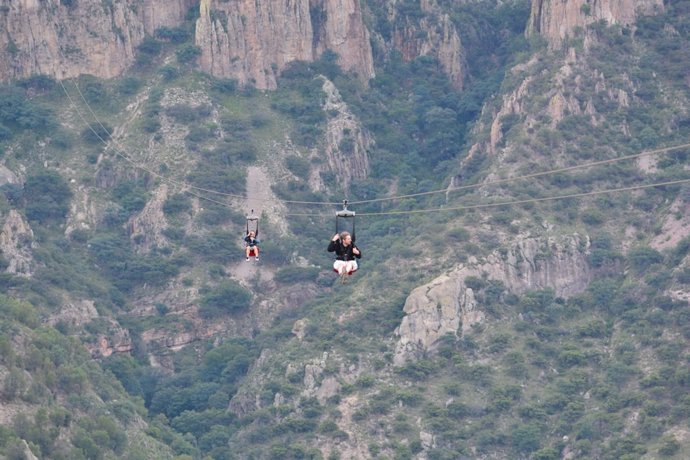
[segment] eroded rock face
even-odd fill
[[[116,353],[131,353],[134,349],[131,337],[128,330],[122,327],[113,320],[108,320],[110,326],[108,330],[107,334],[99,334],[97,342],[85,345],[94,358],[108,357]]]
[[[342,1],[326,0],[310,4],[309,0],[286,1],[276,0],[225,2],[214,0],[201,0],[200,13],[196,28],[196,43],[201,49],[200,65],[202,70],[219,77],[236,79],[241,85],[251,84],[259,89],[273,89],[277,88],[276,77],[292,61],[312,61],[318,58],[327,48],[338,54],[338,63],[344,70],[354,72],[366,81],[374,75],[372,53],[367,31],[363,22],[358,0],[346,0]]]
[[[604,0],[590,3],[586,0],[571,0],[567,1],[555,0],[532,0],[531,13],[527,34],[539,34],[546,38],[552,48],[560,47],[565,39],[578,27],[583,27],[601,20],[605,21],[609,24],[615,24],[628,25],[634,23],[638,16],[663,11],[663,0]]]
[[[69,6],[57,1],[20,0],[2,3],[7,8],[0,13],[0,29],[7,31],[0,35],[0,79],[5,80],[25,78],[37,74],[48,75],[60,79],[74,77],[84,73],[106,78],[117,76],[133,62],[135,47],[144,39],[144,26],[128,2],[112,2],[110,7],[100,0],[81,0]]]
[[[93,300],[67,300],[62,306],[59,312],[48,319],[48,324],[55,325],[61,322],[73,326],[80,327],[99,316]]]
[[[328,115],[325,152],[330,170],[336,173],[336,178],[345,189],[354,178],[366,178],[369,172],[369,164],[368,151],[373,144],[372,136],[364,129],[358,119],[352,114],[333,83],[324,78],[323,89],[326,95],[324,110]]]
[[[321,56],[326,49],[336,52],[338,56],[338,63],[344,70],[354,72],[363,82],[375,76],[369,32],[365,27],[359,0],[325,0],[316,8],[320,8],[325,14],[323,24],[311,24],[318,38],[315,44],[316,57]],[[312,14],[312,18],[319,15]],[[312,9],[316,6],[313,2]]]
[[[168,188],[166,184],[162,184],[154,191],[152,199],[148,201],[144,208],[129,220],[127,227],[130,238],[134,243],[137,251],[142,252],[149,252],[152,248],[168,246],[167,239],[163,236],[162,232],[167,226],[167,222],[163,210],[163,206],[168,196]]]
[[[530,290],[552,288],[558,296],[565,297],[584,291],[593,277],[586,258],[589,246],[589,239],[576,234],[558,238],[531,238],[518,241],[505,256],[495,253],[482,261],[472,260],[468,264],[459,266],[447,274],[441,276],[426,285],[417,288],[408,296],[404,308],[405,316],[396,331],[398,338],[394,362],[399,365],[421,352],[432,349],[439,339],[447,334],[461,335],[473,325],[484,321],[484,314],[475,297],[473,290],[465,286],[465,279],[470,276],[481,277],[502,282],[509,292],[520,294]]]
[[[153,36],[157,28],[164,27],[176,27],[183,21],[189,9],[198,4],[200,0],[145,0],[141,8],[142,19],[146,33]]]
[[[85,74],[106,78],[118,76],[134,62],[136,48],[144,38],[145,34],[153,35],[158,27],[175,27],[182,23],[189,8],[197,4],[199,0],[130,0],[106,2],[99,0],[83,0],[68,2],[53,0],[1,0],[0,5],[0,50],[0,81],[20,79],[39,74],[46,75],[59,79],[70,78]]]
[[[404,60],[409,61],[413,60],[420,56],[432,56],[436,58],[447,76],[456,89],[462,89],[466,72],[466,61],[460,38],[457,30],[447,14],[442,14],[435,5],[430,2],[422,2],[422,11],[432,14],[431,18],[422,18],[417,25],[409,21],[403,21],[403,26],[398,28],[393,32],[392,47],[400,52]]]
[[[19,182],[17,177],[11,170],[4,166],[0,164],[0,186],[7,184],[15,184]]]
[[[32,271],[33,257],[31,251],[33,245],[34,237],[32,229],[20,213],[15,210],[10,210],[6,216],[0,216],[0,222],[2,226],[0,230],[0,253],[7,264],[5,272],[27,277],[32,275]]]

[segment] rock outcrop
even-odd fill
[[[156,29],[163,27],[174,27],[179,26],[184,19],[189,9],[198,5],[199,0],[145,0],[141,7],[142,19],[146,33],[150,35],[154,34]]]
[[[472,289],[465,285],[465,279],[470,276],[479,277],[502,282],[506,289],[515,294],[537,289],[552,288],[558,296],[566,297],[583,291],[593,277],[586,258],[590,240],[576,235],[559,238],[535,238],[519,240],[504,257],[496,252],[482,261],[472,260],[439,277],[431,282],[412,291],[405,302],[404,311],[406,315],[396,330],[398,338],[394,360],[395,364],[402,364],[419,353],[433,348],[437,341],[447,334],[462,335],[474,324],[483,322],[484,314]]]
[[[0,164],[0,186],[8,184],[15,184],[19,182],[17,177],[11,170],[4,166]]]
[[[5,272],[27,277],[32,275],[32,271],[33,257],[31,251],[34,239],[33,232],[29,225],[20,213],[15,210],[10,210],[6,216],[3,216],[2,226],[0,230],[0,252],[7,265]]]
[[[160,248],[168,245],[167,239],[163,236],[162,232],[167,226],[167,222],[163,210],[163,206],[168,196],[168,188],[166,184],[162,184],[154,191],[152,199],[148,201],[144,208],[129,220],[127,226],[128,233],[138,252],[148,252],[153,248]]]
[[[320,5],[312,3],[312,17],[319,17],[323,11],[323,20],[322,24],[314,23],[312,26],[318,38],[315,44],[315,58],[322,55],[324,51],[330,50],[338,54],[338,63],[344,70],[354,72],[361,80],[366,81],[374,76],[374,70],[372,50],[370,43],[369,31],[365,28],[361,7],[359,0],[324,0]]]
[[[156,29],[163,26],[172,27],[182,24],[188,9],[196,4],[199,0],[156,0],[105,2],[98,0],[80,0],[75,2],[27,0],[5,1],[0,2],[0,81],[25,78],[37,74],[47,75],[59,79],[75,77],[88,74],[103,78],[111,78],[119,75],[134,62],[136,48],[144,38],[145,34],[153,35]]]
[[[433,2],[422,2],[421,9],[428,16],[421,19],[416,24],[412,21],[400,19],[403,26],[395,29],[393,33],[392,47],[400,52],[404,60],[410,61],[420,56],[432,56],[436,58],[441,66],[443,71],[457,90],[463,88],[466,71],[466,63],[464,53],[459,35],[449,16],[440,12]],[[394,22],[398,23],[398,19],[393,14]]]
[[[670,207],[666,216],[664,217],[660,233],[653,238],[650,242],[651,247],[660,251],[670,249],[679,244],[682,240],[690,235],[690,206],[683,200],[679,198],[674,201]]]
[[[117,76],[134,61],[135,47],[144,39],[144,26],[128,2],[112,2],[110,6],[99,0],[81,0],[69,6],[56,1],[44,2],[36,0],[3,1],[4,8],[0,9],[0,30],[5,30],[0,35],[0,80],[22,79],[39,73],[61,79],[87,74],[105,78]]]
[[[552,48],[560,47],[564,41],[577,27],[585,27],[590,24],[603,20],[610,24],[631,25],[638,16],[663,11],[664,6],[662,0],[606,0],[595,2],[584,0],[563,1],[559,0],[532,0],[531,7],[531,14],[527,31],[527,35],[538,34],[544,37]]]
[[[49,318],[47,322],[51,325],[55,325],[61,323],[76,327],[80,327],[98,317],[100,316],[97,311],[93,300],[66,300],[65,302],[57,313]]]
[[[121,326],[113,320],[107,320],[109,325],[107,333],[98,335],[97,341],[94,343],[86,344],[86,347],[94,358],[98,358],[107,357],[117,353],[131,353],[134,349],[133,343],[129,331]]]
[[[363,128],[361,124],[350,111],[334,84],[328,80],[324,79],[323,89],[326,95],[326,99],[323,108],[328,117],[326,132],[325,152],[330,170],[334,172],[337,181],[346,189],[353,178],[366,178],[369,172],[369,161],[368,152],[373,144],[372,136]]]
[[[219,77],[236,79],[241,85],[250,84],[260,89],[275,89],[277,75],[292,61],[314,61],[328,48],[338,54],[338,62],[343,69],[354,72],[365,81],[374,75],[372,52],[358,0],[339,1],[327,0],[310,5],[308,0],[290,2],[283,0],[269,0],[258,2],[224,2],[216,0],[202,0],[196,28],[196,43],[201,49],[200,65],[202,70]]]

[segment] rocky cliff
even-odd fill
[[[559,47],[568,36],[578,27],[583,27],[602,20],[609,24],[631,25],[639,15],[650,14],[659,11],[663,11],[664,6],[662,0],[606,0],[594,2],[583,0],[562,1],[558,0],[532,0],[531,13],[527,34],[538,34],[544,37],[551,47]]]
[[[433,348],[437,341],[446,334],[461,335],[474,324],[483,322],[485,316],[481,304],[477,302],[473,289],[465,285],[465,280],[470,276],[500,281],[510,293],[519,294],[531,290],[552,288],[558,296],[566,297],[584,290],[592,279],[592,273],[586,258],[589,245],[589,239],[576,234],[564,237],[527,238],[516,242],[504,257],[495,252],[484,260],[471,260],[425,285],[416,288],[407,298],[404,308],[405,315],[396,331],[398,338],[394,362],[399,365],[419,353]]]
[[[133,63],[137,46],[141,43],[146,33],[152,35],[157,28],[164,26],[171,27],[180,25],[188,9],[199,1],[191,0],[144,0],[140,2],[129,0],[105,2],[98,0],[81,0],[77,2],[26,0],[0,0],[0,81],[25,78],[37,74],[48,75],[60,79],[89,74],[104,78],[111,78],[119,75]]]
[[[232,2],[217,0],[155,0],[104,2],[97,0],[82,0],[78,2],[23,0],[18,1],[0,0],[0,81],[25,78],[39,73],[60,79],[89,74],[104,78],[116,77],[134,63],[136,49],[146,34],[151,35],[160,27],[174,27],[182,24],[189,8],[199,8],[201,17],[197,20],[195,43],[202,50],[199,64],[202,70],[218,77],[235,79],[241,84],[251,84],[260,89],[276,89],[276,76],[292,61],[316,61],[327,49],[336,53],[340,67],[366,81],[374,76],[373,53],[360,2],[356,0],[330,0],[286,2],[282,0],[271,0],[259,2]],[[462,88],[466,66],[459,35],[450,17],[431,2],[422,2],[423,17],[419,20],[401,19],[385,48],[399,50],[407,61],[426,54],[435,57],[456,88]],[[390,20],[397,21],[395,9],[391,8]]]
[[[374,143],[371,135],[362,127],[360,122],[350,111],[347,105],[342,99],[335,85],[325,78],[323,87],[326,97],[323,108],[329,117],[326,130],[325,152],[330,170],[336,173],[336,177],[342,186],[347,187],[353,178],[366,178],[369,172],[369,164],[368,151]],[[313,175],[313,183],[319,175],[316,170]]]
[[[144,0],[143,5],[140,6],[141,16],[146,33],[152,35],[157,28],[164,27],[175,27],[180,25],[190,8],[196,7],[200,0]]]
[[[30,276],[33,271],[33,256],[31,250],[34,243],[34,237],[32,229],[20,213],[13,209],[8,212],[6,216],[0,216],[0,222],[2,225],[0,228],[0,254],[8,266],[2,271],[22,276]]]
[[[196,26],[196,43],[201,49],[200,65],[203,70],[219,77],[234,78],[242,84],[252,84],[260,89],[276,89],[276,76],[292,61],[312,61],[318,58],[327,48],[338,54],[338,62],[344,70],[354,72],[366,81],[374,75],[372,54],[359,3],[355,1],[336,2],[329,0],[312,5],[306,0],[287,2],[283,0],[273,0],[258,2],[224,2],[213,0],[201,0],[201,14]]]
[[[466,72],[465,54],[457,30],[447,14],[442,13],[434,3],[423,1],[420,6],[425,16],[418,20],[411,20],[407,18],[399,18],[400,14],[392,14],[392,19],[395,24],[401,24],[394,29],[392,40],[392,47],[400,52],[404,60],[409,61],[421,56],[431,56],[436,58],[455,88],[462,89]]]

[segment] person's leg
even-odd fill
[[[348,275],[350,275],[358,269],[358,265],[356,261],[354,259],[353,261],[349,261],[348,264],[347,271]]]
[[[259,255],[260,249],[259,251],[259,246],[255,246],[254,248],[255,260],[259,261]]]
[[[250,255],[250,248],[251,247],[247,246],[245,248],[246,261],[249,261]]]
[[[348,272],[347,267],[348,267],[348,263],[344,261],[337,261],[334,265],[334,267],[338,273],[340,278],[340,283],[345,283],[346,281],[347,276]]]
[[[345,265],[346,263],[344,261],[336,260],[333,265],[333,269],[340,275],[342,275],[347,272],[345,270]]]

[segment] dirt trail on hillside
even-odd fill
[[[271,184],[268,174],[259,166],[250,166],[247,170],[247,180],[246,187],[248,197],[239,204],[247,216],[253,211],[253,215],[259,217],[259,239],[263,241],[278,239],[287,233],[287,224],[285,218],[286,209],[282,202],[278,200],[271,189]],[[242,251],[238,255],[237,263],[233,263],[228,269],[232,276],[241,280],[246,283],[257,276],[257,272],[261,268],[261,279],[272,279],[272,271],[266,269],[262,262],[252,259],[245,261]]]

